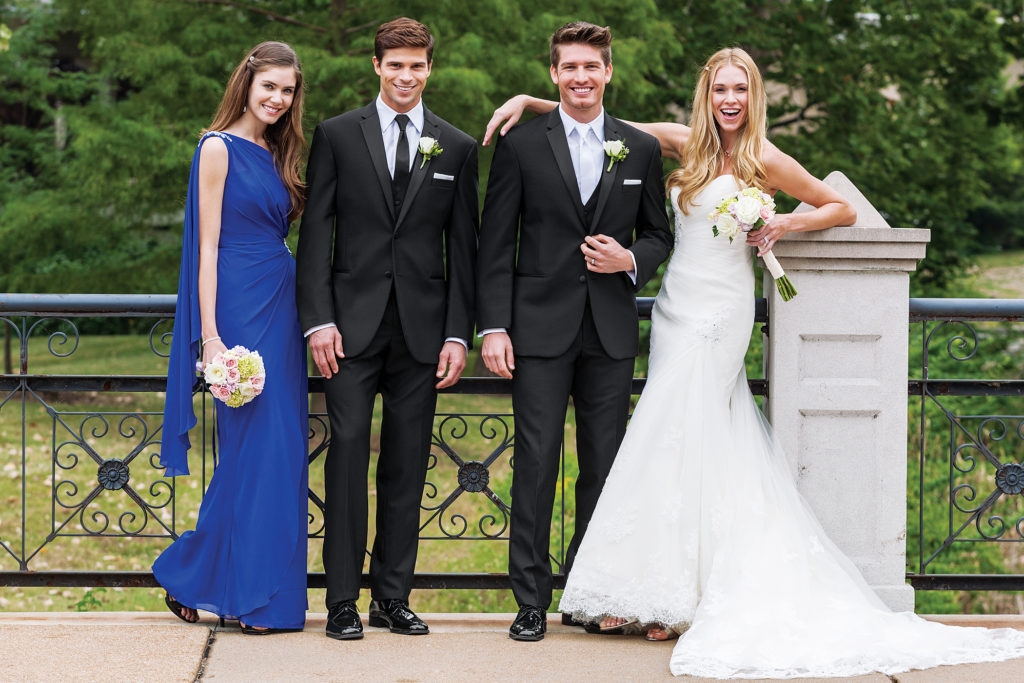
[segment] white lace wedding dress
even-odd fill
[[[707,214],[720,199],[739,188],[735,179],[729,174],[716,179],[699,194],[688,216],[676,211],[676,246],[654,306],[649,376],[571,572],[559,608],[583,619],[617,616],[670,625],[682,633],[671,658],[671,673],[722,678],[778,678],[856,675],[876,671],[888,674],[939,665],[1024,657],[1024,631],[950,627],[925,621],[911,613],[894,613],[881,603],[849,560],[830,541],[797,491],[784,457],[748,389],[743,361],[753,325],[752,249],[741,239],[714,238]]]

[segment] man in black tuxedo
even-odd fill
[[[550,523],[568,399],[571,395],[575,406],[579,476],[576,485],[576,524],[565,562],[570,567],[625,431],[635,356],[638,352],[638,318],[634,295],[668,256],[672,243],[666,212],[658,141],[603,112],[603,89],[612,77],[610,30],[579,21],[561,27],[551,38],[551,75],[560,92],[560,107],[512,130],[497,143],[489,178],[480,233],[478,289],[478,326],[484,336],[482,354],[488,369],[512,380],[516,433],[508,573],[520,611],[509,632],[513,639],[539,641],[546,632],[546,611],[551,601],[552,575],[549,554]],[[622,141],[612,145],[606,154],[604,141]]]
[[[323,376],[332,437],[325,465],[326,495],[324,559],[327,580],[328,636],[339,639],[362,638],[362,626],[354,603],[359,593],[367,531],[367,478],[373,405],[376,394],[382,394],[383,410],[376,481],[377,497],[376,533],[370,559],[371,604],[368,624],[404,634],[426,634],[429,628],[408,606],[417,552],[420,504],[426,474],[437,389],[455,385],[465,367],[467,344],[473,332],[474,282],[478,224],[478,166],[475,140],[427,110],[420,99],[432,65],[433,38],[425,25],[404,17],[381,25],[375,37],[374,67],[380,78],[380,95],[368,105],[322,122],[315,130],[307,170],[308,197],[297,253],[297,297],[300,320],[307,334],[312,357]]]

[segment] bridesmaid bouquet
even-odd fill
[[[263,361],[258,352],[249,350],[242,346],[235,346],[216,355],[203,369],[203,374],[213,396],[222,401],[229,407],[239,407],[251,401],[263,391],[266,373]]]
[[[771,196],[752,187],[743,189],[724,198],[708,218],[713,222],[712,231],[715,236],[724,235],[728,237],[730,242],[741,233],[759,229],[775,216],[775,204]],[[762,255],[765,264],[774,279],[780,295],[784,301],[789,301],[798,293],[771,250]]]

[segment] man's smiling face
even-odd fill
[[[581,122],[589,122],[597,116],[601,108],[605,86],[611,80],[612,66],[603,62],[600,50],[589,45],[572,43],[559,46],[559,56],[557,65],[551,65],[551,78],[558,87],[563,110],[571,117]]]
[[[431,69],[431,63],[427,58],[427,48],[404,48],[385,49],[380,60],[373,58],[375,71],[380,77],[380,90],[383,102],[399,113],[407,113],[419,102]]]

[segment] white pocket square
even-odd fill
[[[454,181],[455,177],[452,175],[444,174],[435,172],[432,177],[437,180]]]
[[[629,186],[634,185],[642,185],[642,179],[623,179],[623,185]]]

